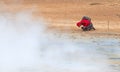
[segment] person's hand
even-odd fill
[[[77,26],[80,27],[80,25],[81,24],[77,23]]]

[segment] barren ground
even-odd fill
[[[28,10],[33,10],[33,12],[32,14],[36,17],[34,18],[38,17],[38,18],[42,16],[47,22],[48,31],[55,31],[65,33],[78,34],[78,36],[81,32],[84,33],[77,27],[76,26],[76,21],[77,23],[80,19],[81,21],[82,16],[86,15],[92,18],[92,21],[96,29],[96,31],[86,32],[89,34],[95,35],[98,34],[98,35],[100,34],[105,35],[103,34],[112,35],[112,34],[117,35],[115,34],[119,35],[120,29],[120,1],[118,0],[74,0],[44,0],[46,1],[38,0],[27,0],[23,1],[3,0],[0,4],[1,5],[0,10],[1,13],[7,12],[16,13],[22,11]]]

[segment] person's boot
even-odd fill
[[[93,30],[97,30],[94,28],[93,26]]]
[[[84,28],[83,31],[88,31],[88,29],[86,28]]]

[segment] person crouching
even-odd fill
[[[78,22],[77,21],[77,25],[79,28],[80,26],[82,30],[85,31],[95,30],[95,29],[91,21],[91,18],[87,17],[88,16],[83,16],[82,20]],[[81,26],[82,24],[82,28]]]

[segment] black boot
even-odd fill
[[[84,31],[89,31],[88,28],[82,27],[80,28]]]
[[[93,26],[93,30],[97,30],[94,28]]]

